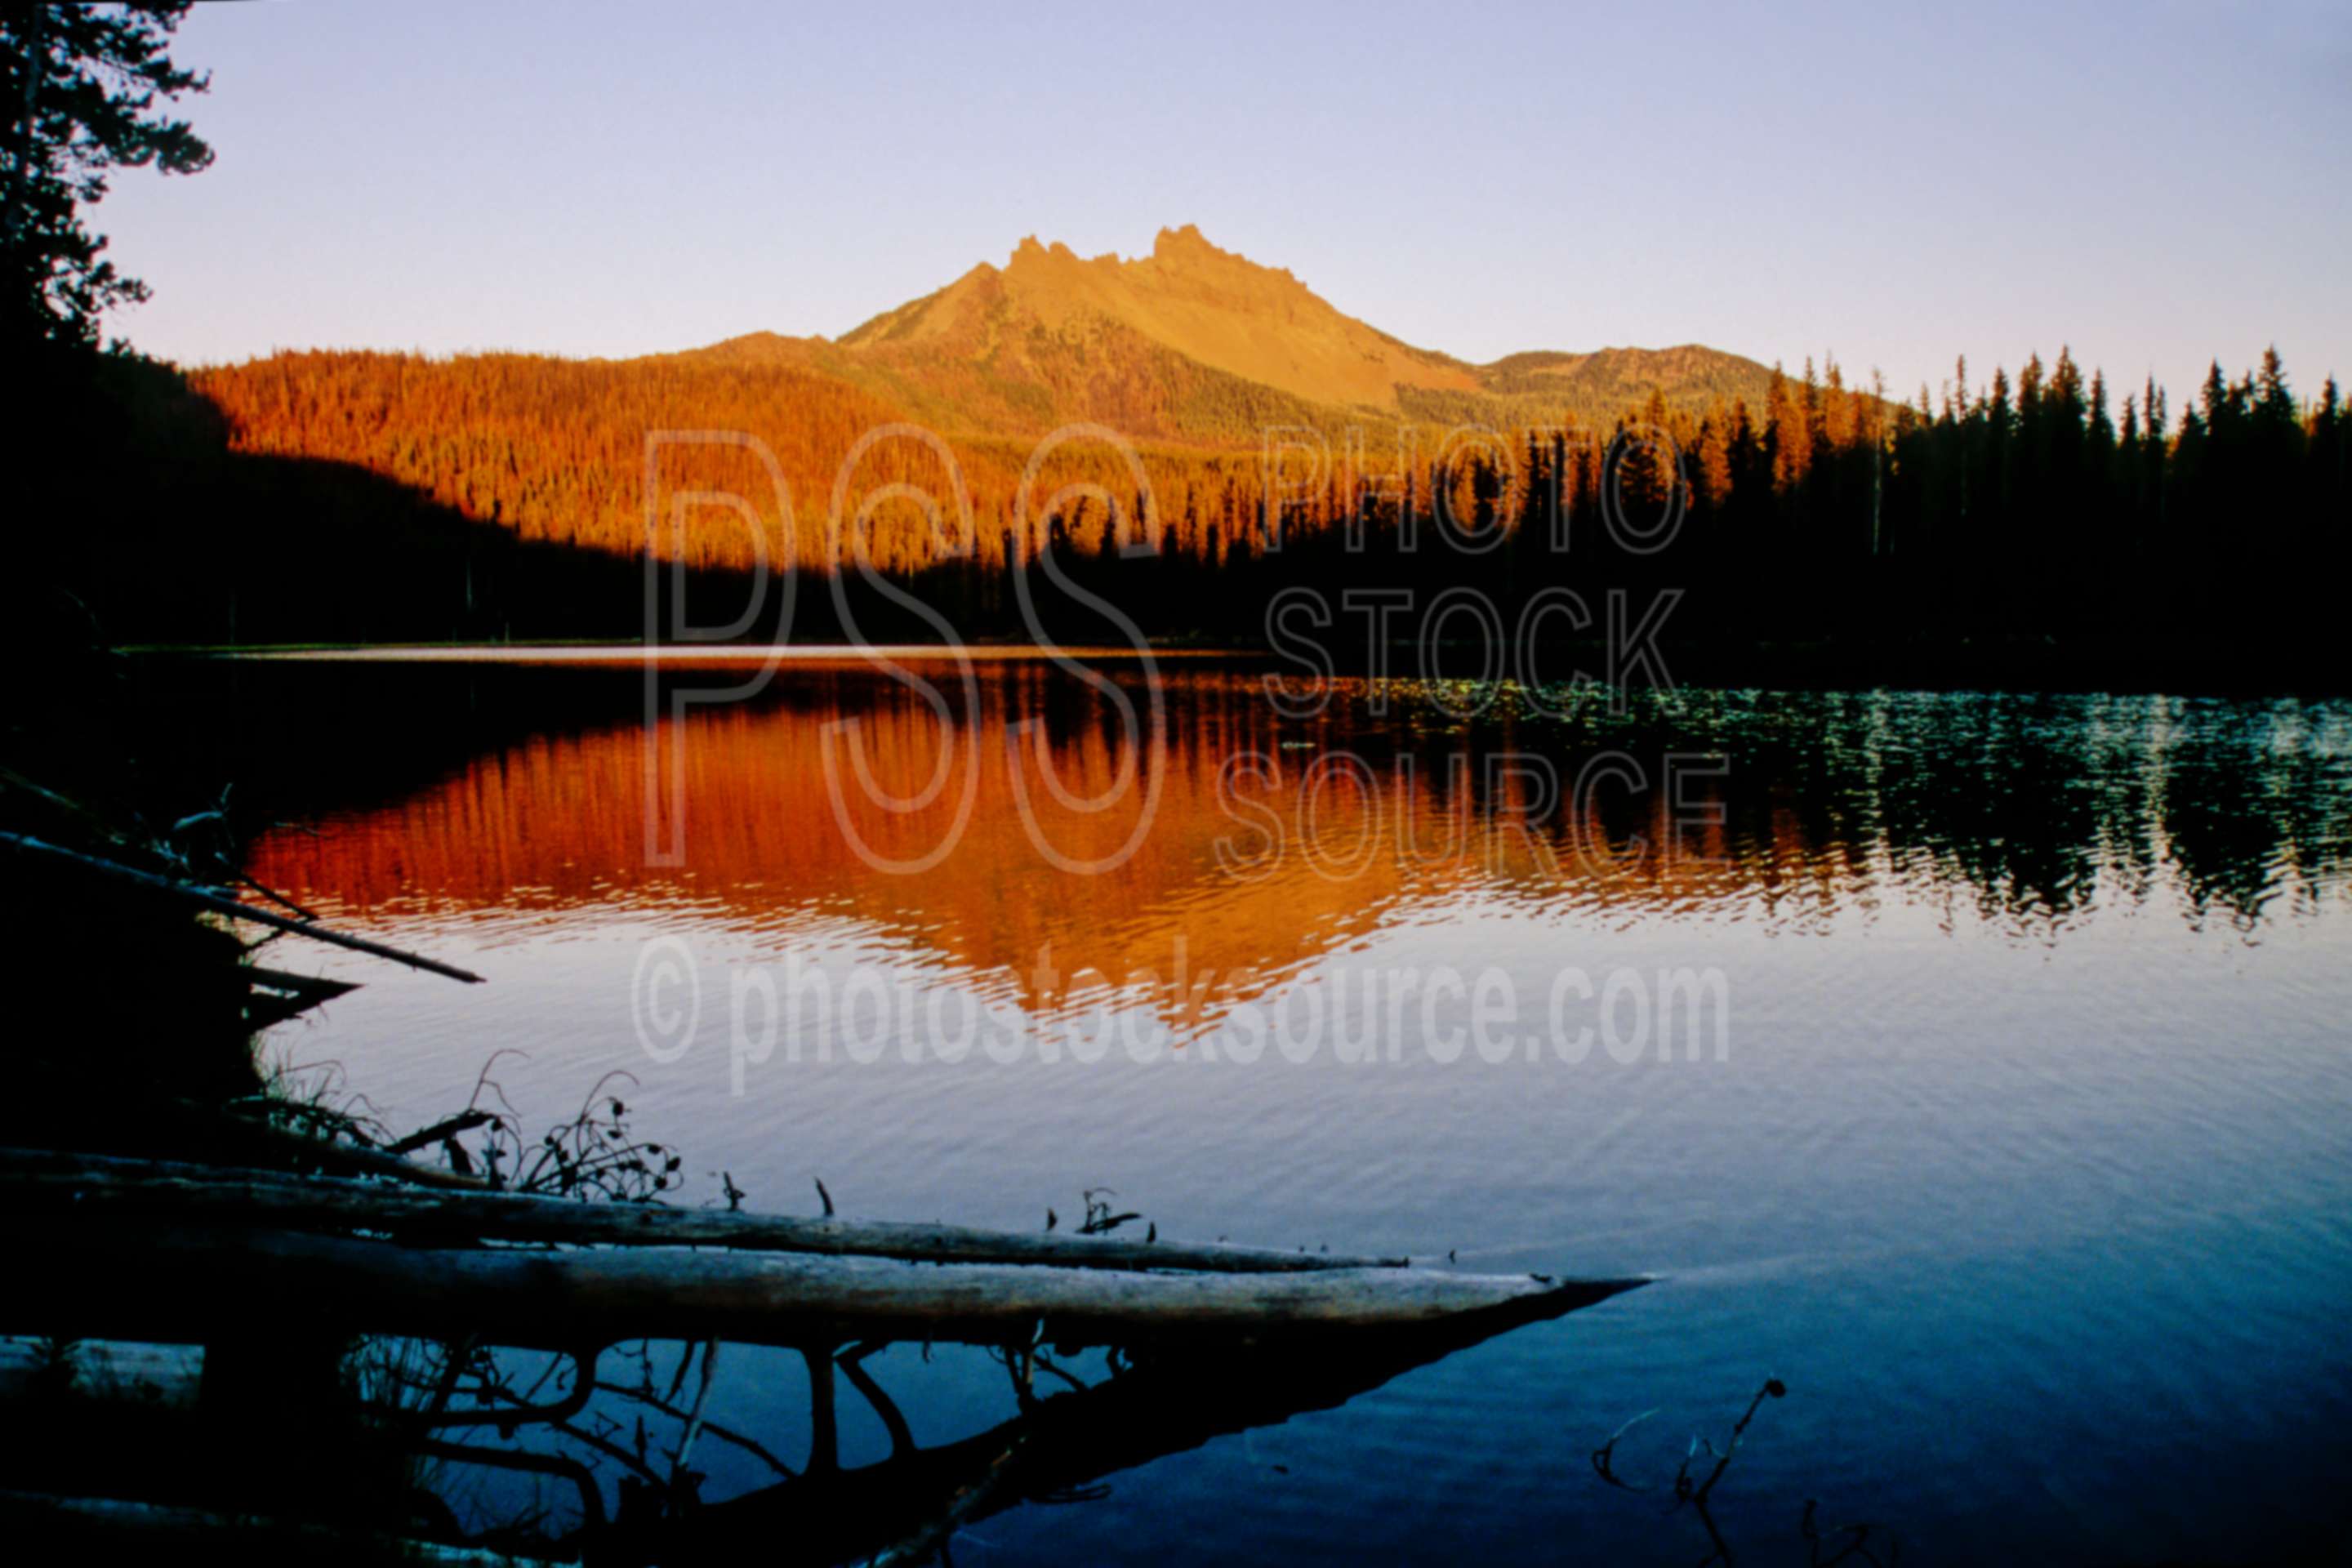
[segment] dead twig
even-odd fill
[[[1591,1461],[1597,1474],[1606,1483],[1628,1491],[1645,1492],[1654,1489],[1628,1482],[1615,1474],[1612,1468],[1613,1456],[1617,1444],[1633,1427],[1657,1413],[1654,1407],[1628,1420],[1613,1432],[1603,1445],[1591,1454]]]
[[[1143,1217],[1139,1213],[1131,1212],[1115,1213],[1107,1199],[1117,1195],[1114,1190],[1106,1188],[1087,1188],[1082,1194],[1085,1209],[1085,1218],[1079,1228],[1080,1235],[1097,1235],[1107,1234],[1131,1221]]]
[[[1766,1400],[1784,1397],[1787,1386],[1777,1377],[1771,1377],[1760,1387],[1733,1427],[1724,1447],[1719,1450],[1705,1436],[1693,1436],[1673,1479],[1669,1514],[1688,1504],[1706,1532],[1712,1549],[1698,1568],[1719,1562],[1728,1568],[1736,1562],[1733,1549],[1711,1514],[1712,1492],[1724,1477],[1759,1409]],[[1634,1492],[1653,1489],[1630,1483],[1615,1473],[1612,1463],[1617,1444],[1632,1428],[1653,1415],[1654,1411],[1635,1416],[1620,1426],[1590,1458],[1596,1473],[1604,1483]],[[1703,1479],[1694,1479],[1693,1469],[1703,1455],[1715,1462]],[[1811,1504],[1806,1516],[1810,1529]]]
[[[0,847],[131,884],[178,900],[198,909],[336,945],[470,984],[483,984],[483,975],[409,952],[257,908],[230,897],[222,890],[199,887],[11,832],[0,832]]]

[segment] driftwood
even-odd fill
[[[190,1407],[196,1402],[202,1363],[201,1353],[183,1345],[81,1340],[60,1349],[32,1339],[0,1340],[0,1401],[22,1400],[46,1387],[80,1398],[131,1403],[150,1408]]]
[[[642,1204],[596,1203],[497,1192],[426,1193],[344,1178],[300,1178],[187,1163],[0,1149],[0,1213],[27,1216],[44,1214],[303,1230],[362,1230],[415,1242],[467,1243],[491,1239],[587,1245],[661,1246],[871,1257],[940,1263],[1034,1264],[1097,1269],[1276,1273],[1404,1268],[1409,1260],[1058,1233],[1005,1233],[947,1225],[771,1215],[729,1210],[671,1208]]]
[[[337,1172],[347,1177],[368,1176],[450,1191],[486,1192],[492,1190],[487,1177],[414,1162],[378,1148],[331,1140],[275,1125],[260,1118],[238,1114],[193,1101],[180,1101],[184,1131],[212,1158],[261,1161],[288,1168],[280,1171],[255,1170],[249,1174],[283,1181],[300,1181],[291,1172]],[[53,1163],[62,1169],[73,1163],[110,1158],[82,1154],[0,1151],[0,1165],[12,1157]],[[214,1163],[183,1163],[176,1167],[184,1173],[199,1173],[225,1168]],[[130,1159],[122,1163],[132,1165],[172,1163]]]
[[[282,1388],[263,1400],[215,1376],[252,1346],[282,1359],[267,1324],[290,1307],[331,1368],[350,1335],[441,1342],[446,1368],[411,1385],[435,1397],[392,1432],[400,1453],[536,1472],[569,1482],[580,1494],[580,1530],[549,1548],[622,1563],[734,1563],[754,1546],[786,1563],[908,1563],[941,1554],[956,1531],[1025,1498],[1064,1497],[1110,1471],[1349,1396],[1459,1346],[1605,1300],[1646,1281],[1478,1275],[1341,1258],[1066,1234],[1022,1234],[580,1201],[67,1152],[0,1149],[0,1241],[12,1258],[12,1289],[0,1295],[0,1331],[146,1342],[107,1348],[108,1379],[93,1357],[59,1369],[48,1346],[2,1347],[41,1388],[68,1380],[104,1398],[133,1366],[152,1366],[196,1387],[196,1416],[288,1420]],[[0,1497],[0,1526],[14,1539],[72,1551],[136,1536],[156,1545],[220,1537],[243,1558],[483,1561],[462,1548],[152,1504],[20,1494]],[[861,1362],[887,1340],[990,1346],[1012,1374],[1021,1415],[966,1441],[923,1450]],[[812,1458],[797,1477],[741,1436],[704,1423],[714,1353],[724,1340],[798,1349],[811,1362]],[[656,1404],[682,1427],[666,1481],[644,1458],[577,1420],[597,1393],[638,1396],[595,1376],[606,1347],[651,1339],[702,1341],[703,1385],[689,1407]],[[580,1460],[530,1448],[447,1442],[441,1426],[544,1427],[633,1468],[668,1504],[608,1513],[603,1484]],[[779,1484],[728,1502],[695,1506],[686,1459],[705,1429],[771,1458]],[[477,1346],[552,1349],[574,1358],[561,1398],[478,1372],[475,1405],[444,1407]],[[891,1458],[854,1471],[839,1466],[833,1413],[835,1369],[868,1397],[891,1436]],[[1110,1377],[1089,1387],[1055,1359],[1097,1345],[1111,1350]],[[285,1456],[336,1452],[321,1422],[296,1426]],[[172,1350],[204,1345],[202,1381]],[[243,1506],[279,1511],[268,1493],[240,1498]],[[461,1539],[446,1518],[427,1533]],[[1075,1391],[1046,1393],[1041,1373]]]
[[[1472,1321],[1489,1330],[1557,1316],[1643,1284],[1639,1279],[1550,1282],[1532,1276],[1474,1276],[1422,1268],[1359,1268],[1278,1274],[1162,1274],[1003,1264],[919,1265],[874,1258],[635,1247],[548,1251],[505,1248],[409,1248],[373,1240],[236,1228],[110,1226],[99,1243],[77,1218],[34,1220],[12,1215],[1,1222],[16,1281],[0,1307],[0,1331],[67,1331],[96,1337],[196,1343],[249,1327],[257,1303],[299,1303],[304,1318],[348,1331],[425,1336],[569,1350],[644,1338],[724,1339],[788,1347],[882,1337],[983,1344],[1143,1345],[1165,1342],[1247,1342]]]
[[[247,1024],[256,1030],[270,1027],[359,988],[355,983],[295,973],[248,963],[243,971],[252,994],[247,1008]]]
[[[240,1563],[436,1563],[494,1566],[538,1561],[502,1552],[446,1545],[299,1521],[105,1498],[71,1498],[10,1490],[0,1492],[0,1532],[19,1548],[136,1548],[143,1552],[234,1552]]]
[[[222,892],[195,886],[12,832],[0,832],[0,847],[123,881],[218,914],[368,954],[470,984],[482,984],[484,977],[470,971],[373,941],[330,929],[311,921],[295,919],[256,908]]]
[[[797,1474],[753,1445],[778,1474],[776,1482],[729,1499],[610,1519],[597,1478],[585,1466],[532,1447],[465,1446],[422,1436],[409,1440],[414,1452],[455,1464],[512,1468],[519,1463],[580,1488],[582,1523],[577,1532],[545,1542],[549,1555],[625,1563],[658,1562],[675,1568],[725,1568],[754,1555],[781,1568],[812,1568],[854,1561],[877,1566],[925,1561],[954,1532],[1029,1499],[1082,1497],[1107,1477],[1232,1433],[1276,1426],[1307,1411],[1332,1408],[1411,1368],[1437,1360],[1492,1331],[1475,1320],[1453,1320],[1423,1329],[1248,1348],[1174,1349],[1122,1358],[1117,1373],[1087,1384],[1055,1368],[1068,1391],[1044,1392],[1003,1424],[932,1447],[919,1447],[890,1398],[868,1379],[852,1378],[893,1436],[887,1458],[855,1467],[841,1465],[830,1420],[814,1421],[809,1464]],[[499,1405],[521,1429],[577,1440],[647,1485],[662,1486],[661,1442],[650,1461],[517,1403]],[[75,1347],[75,1363],[163,1369],[193,1360],[176,1346],[85,1343]],[[834,1373],[847,1373],[882,1346],[869,1342],[835,1355],[811,1352],[811,1396],[830,1410]],[[233,1527],[226,1515],[180,1521],[197,1533]],[[599,1381],[598,1392],[639,1398],[624,1385]],[[182,1371],[181,1403],[194,1398],[193,1373]],[[669,1408],[663,1413],[682,1427],[690,1413]],[[152,1402],[123,1410],[126,1416],[153,1408]]]

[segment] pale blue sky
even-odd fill
[[[687,347],[755,329],[834,335],[1038,234],[1087,254],[1147,250],[1159,226],[1193,221],[1216,243],[1292,271],[1338,306],[1411,342],[1482,361],[1516,350],[1705,342],[1770,362],[1832,350],[1854,376],[1882,366],[1898,394],[1942,381],[1963,351],[1976,374],[2066,342],[2122,387],[2153,370],[2181,403],[2211,355],[2239,368],[2276,340],[2302,392],[2352,371],[2352,5],[1854,6],[1201,6],[832,5],[296,0],[198,9],[175,52],[215,79],[191,112],[219,162],[191,180],[126,174],[98,216],[118,262],[157,291],[116,324],[145,350],[183,360],[236,359],[280,346],[495,347],[612,356]]]

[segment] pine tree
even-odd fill
[[[108,240],[87,228],[82,210],[102,200],[116,169],[152,165],[167,174],[192,174],[209,166],[214,153],[185,121],[170,118],[165,108],[183,95],[205,91],[209,78],[174,66],[164,50],[191,0],[148,0],[121,7],[39,4],[10,7],[0,15],[0,91],[12,111],[10,132],[0,163],[5,171],[5,214],[0,224],[0,272],[10,335],[84,343],[95,342],[106,310],[148,298],[148,287],[101,258]]]

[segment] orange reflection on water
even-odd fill
[[[255,875],[349,920],[371,922],[494,911],[577,919],[616,910],[716,920],[785,948],[814,920],[858,921],[1045,1012],[1101,982],[1158,989],[1163,1012],[1207,1018],[1415,909],[1479,894],[1673,905],[1719,893],[1737,879],[1720,826],[1685,832],[1676,856],[1664,797],[1614,796],[1624,822],[1560,809],[1559,784],[1445,744],[1360,754],[1340,721],[1280,719],[1251,679],[1224,673],[1170,677],[1156,738],[1149,700],[1137,700],[1134,731],[1113,701],[1033,666],[981,669],[969,696],[946,676],[953,727],[906,686],[829,671],[796,678],[765,700],[692,708],[656,724],[653,758],[638,723],[518,739],[399,804],[266,837],[254,849]],[[682,864],[648,863],[648,808],[658,844],[682,830]]]

